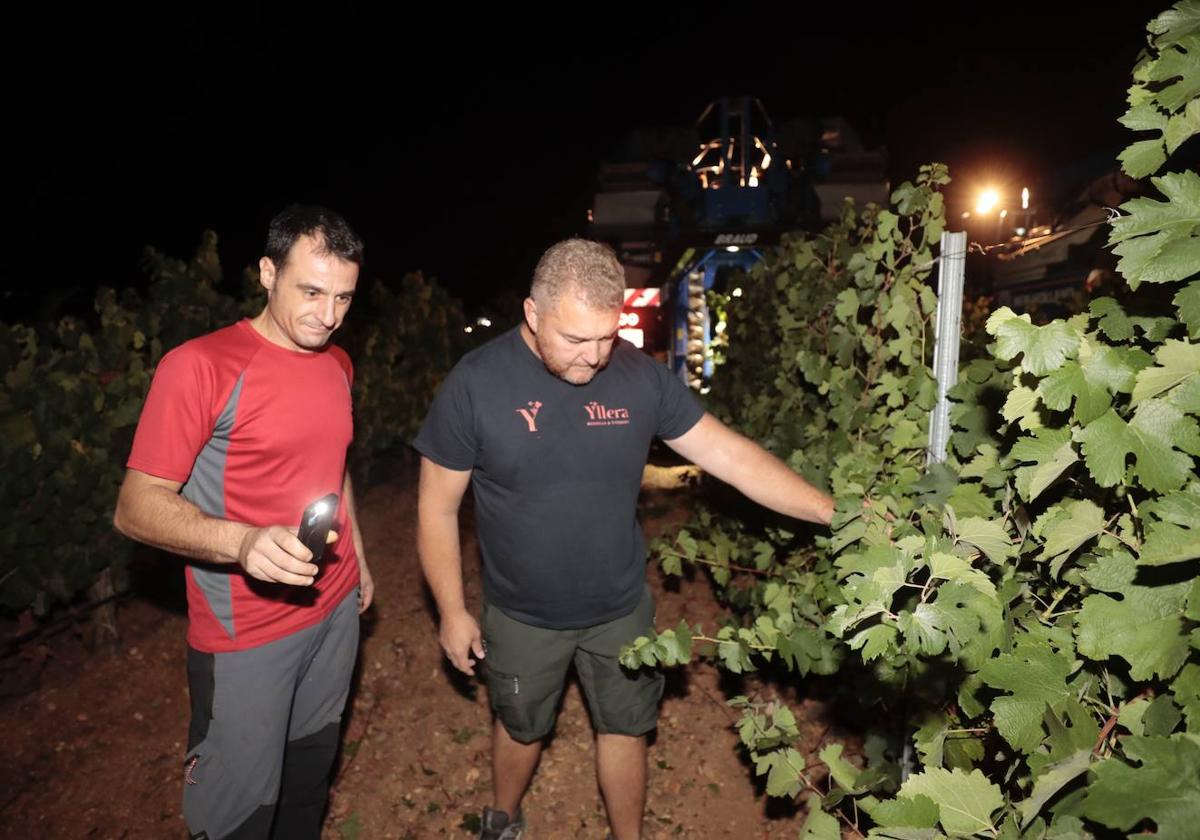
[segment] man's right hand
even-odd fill
[[[280,526],[270,526],[248,530],[243,538],[238,556],[238,562],[251,577],[264,581],[300,586],[312,585],[319,568],[310,562],[312,554],[296,536],[295,530]]]
[[[477,661],[485,657],[480,628],[473,616],[464,610],[459,612],[442,615],[440,630],[440,642],[447,656],[456,669],[468,675],[475,675],[474,664],[470,657],[472,653]]]

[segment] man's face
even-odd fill
[[[315,351],[323,347],[342,322],[349,308],[358,280],[358,265],[341,259],[335,255],[319,252],[320,241],[309,236],[301,236],[293,245],[282,268],[278,267],[267,257],[260,259],[260,281],[268,292],[265,325],[271,332],[270,339],[289,349],[303,351]]]
[[[547,369],[563,380],[576,385],[586,384],[609,363],[619,324],[621,308],[593,310],[568,290],[557,302],[540,309],[531,297],[525,300],[525,311],[528,327],[533,334],[536,350]]]

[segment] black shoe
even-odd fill
[[[515,818],[510,818],[506,812],[494,810],[486,806],[482,816],[479,840],[520,840],[524,834],[526,826],[522,811],[518,810]]]

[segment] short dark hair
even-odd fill
[[[344,218],[329,209],[315,205],[292,204],[275,216],[270,222],[264,255],[273,262],[277,270],[282,270],[292,247],[302,235],[320,239],[320,253],[331,254],[344,261],[353,263],[361,267],[364,259],[364,244]]]

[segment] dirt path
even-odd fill
[[[188,712],[183,661],[185,617],[148,601],[133,599],[121,606],[122,648],[115,656],[88,656],[77,641],[65,635],[4,664],[8,686],[33,670],[41,673],[38,689],[0,699],[0,833],[13,838],[158,838],[187,836],[179,811],[181,765]],[[414,549],[415,483],[409,476],[366,493],[360,513],[379,594],[365,633],[325,834],[330,839],[468,837],[490,796],[489,738],[490,716],[483,687],[454,673],[440,654],[432,609],[422,586]],[[671,675],[651,755],[646,837],[794,837],[802,819],[793,813],[767,818],[765,801],[748,779],[714,669],[703,664]],[[593,772],[593,737],[577,684],[571,682],[554,736],[525,803],[531,839],[605,837],[606,824]],[[718,610],[704,581],[673,581],[667,589],[654,568],[650,571],[660,626],[674,625],[686,612],[690,622],[714,616]],[[668,488],[659,474],[643,495],[643,519],[650,537],[686,517],[685,494]],[[464,533],[467,599],[477,607],[480,589],[475,541],[468,528]],[[816,748],[822,726],[803,722],[811,750]],[[821,709],[812,703],[811,719],[819,719]]]

